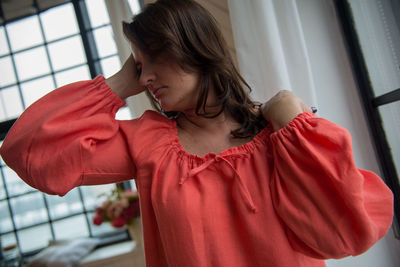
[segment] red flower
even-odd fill
[[[101,214],[103,211],[104,210],[100,207],[98,207],[95,209],[96,215],[101,215]]]
[[[93,222],[95,225],[99,225],[104,222],[110,222],[112,226],[118,228],[122,227],[131,223],[133,219],[140,216],[140,211],[138,195],[136,191],[128,190],[124,191],[117,188],[111,192],[111,193],[104,202],[100,206],[95,209],[95,214],[93,218]]]
[[[97,215],[93,217],[93,223],[96,225],[101,225],[103,221],[101,217],[102,216]]]
[[[127,221],[122,217],[117,217],[113,219],[112,222],[112,226],[116,227],[117,228],[123,227],[125,225]]]

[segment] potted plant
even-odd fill
[[[132,190],[123,190],[119,188],[116,188],[109,194],[104,202],[100,206],[96,208],[95,214],[93,217],[93,223],[96,225],[100,225],[104,222],[110,223],[113,227],[118,228],[122,228],[124,227],[128,229],[132,239],[136,240],[136,245],[142,245],[142,231],[140,217],[139,197],[137,192]],[[99,196],[103,196],[103,194]]]

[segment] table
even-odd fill
[[[136,247],[135,241],[126,241],[97,249],[93,251],[82,259],[80,263],[80,267],[96,267],[100,266],[105,267],[145,267],[145,262],[144,251],[142,246]]]

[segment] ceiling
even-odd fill
[[[35,0],[37,1],[31,0],[0,0],[2,15],[2,21],[12,21],[30,15],[35,14],[39,11],[45,10],[51,7],[53,7],[69,1],[67,0]]]

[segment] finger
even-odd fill
[[[308,112],[312,113],[312,109],[308,106],[302,101],[301,102],[301,107],[303,111],[304,112]]]
[[[266,120],[270,120],[269,115],[268,116],[271,104],[271,100],[273,99],[271,99],[261,105],[260,109],[261,113]]]

